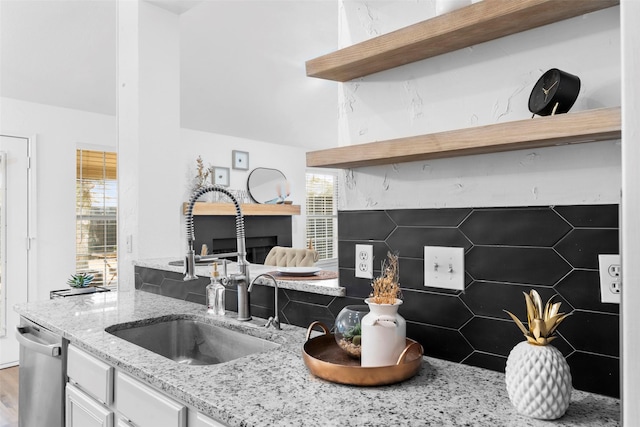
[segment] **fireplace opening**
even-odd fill
[[[292,247],[292,221],[290,216],[245,216],[245,240],[248,262],[256,264],[263,264],[269,251],[275,246]],[[228,216],[203,215],[194,217],[194,224],[196,240],[193,245],[198,254],[202,244],[206,244],[210,254],[232,252],[236,252],[235,216]]]
[[[247,257],[248,262],[256,264],[263,264],[270,250],[275,246],[277,246],[277,236],[263,236],[261,237],[253,237],[245,238]],[[236,251],[236,238],[227,238],[225,239],[212,239],[211,243],[208,245],[210,254],[224,253]]]

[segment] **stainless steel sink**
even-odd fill
[[[217,326],[190,319],[177,319],[165,320],[161,319],[156,322],[140,325],[116,325],[106,328],[106,332],[160,355],[182,364],[193,365],[207,365],[227,362],[244,356],[276,348],[280,345],[267,340]]]

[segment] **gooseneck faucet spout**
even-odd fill
[[[193,221],[193,211],[196,201],[204,194],[210,192],[219,192],[227,196],[234,204],[236,211],[236,229],[237,251],[237,261],[239,270],[239,274],[230,275],[226,282],[237,285],[238,303],[238,320],[245,321],[251,320],[248,290],[248,285],[250,281],[249,270],[249,264],[246,259],[246,252],[244,220],[239,202],[228,190],[223,187],[213,185],[201,188],[193,193],[188,203],[185,215],[185,219],[187,235],[187,244],[188,246],[184,264],[184,281],[196,279],[195,268],[195,256],[194,245],[195,237]]]
[[[275,291],[274,289],[275,297],[275,313],[274,317],[269,317],[266,324],[264,326],[268,328],[270,326],[274,326],[275,329],[281,330],[280,322],[278,316],[278,285],[276,279],[272,275],[267,273],[263,273],[255,277],[251,282],[248,289],[250,292],[257,279],[262,277],[270,279],[274,283]]]

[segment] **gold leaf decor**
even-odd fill
[[[529,294],[523,292],[526,302],[528,330],[524,325],[515,315],[508,311],[504,310],[514,321],[519,328],[523,333],[528,342],[535,345],[547,345],[555,338],[554,334],[557,328],[562,321],[572,313],[559,313],[561,302],[552,303],[552,296],[544,307],[541,298],[537,291],[532,289]]]

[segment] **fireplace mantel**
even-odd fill
[[[241,209],[244,216],[291,216],[300,214],[300,205],[278,204],[241,204]],[[193,211],[193,216],[206,215],[236,215],[235,206],[231,203],[218,203],[196,202]],[[188,204],[184,202],[183,207],[183,213],[185,212]]]

